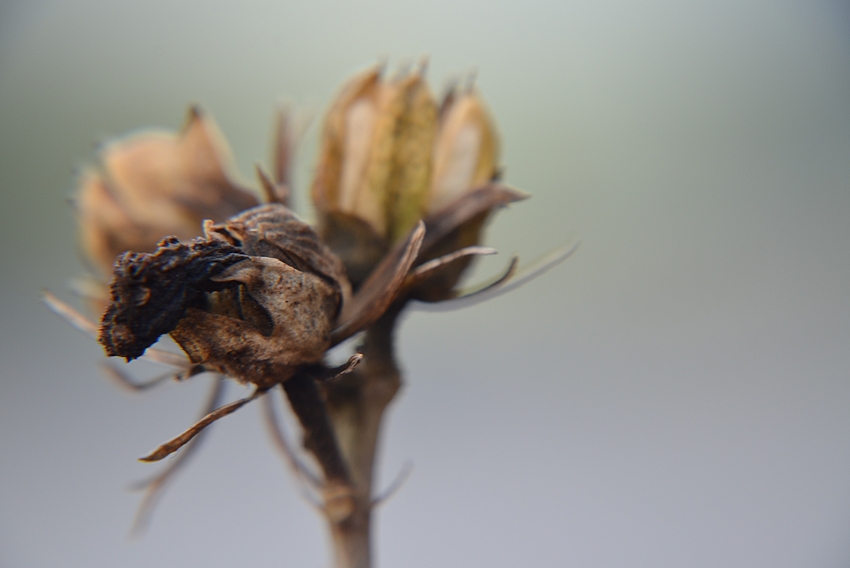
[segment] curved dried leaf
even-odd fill
[[[453,262],[462,258],[473,256],[480,256],[497,254],[497,250],[489,247],[477,246],[469,246],[426,262],[416,267],[408,276],[405,283],[405,287],[413,287],[418,285],[429,279],[436,272],[440,269]]]
[[[253,394],[248,397],[238,400],[218,408],[205,416],[185,431],[176,437],[162,445],[148,455],[138,459],[140,461],[149,462],[158,461],[175,452],[195,437],[205,428],[214,422],[234,412],[246,404],[265,394],[266,390],[257,389]]]
[[[422,255],[426,254],[451,232],[478,215],[529,197],[528,195],[499,183],[495,182],[482,187],[472,190],[439,211],[429,215],[424,220],[426,227],[426,234],[422,246]]]
[[[138,508],[130,534],[138,535],[144,532],[148,525],[157,501],[169,483],[174,477],[186,464],[189,458],[196,453],[207,431],[200,433],[183,447],[183,451],[160,472],[153,477],[134,484],[133,490],[144,490],[144,495]],[[214,410],[219,403],[223,392],[223,377],[216,376],[213,383],[213,387],[209,393],[201,417]]]
[[[44,291],[42,295],[42,300],[49,309],[64,319],[75,328],[84,333],[93,339],[97,340],[99,325],[66,303],[62,301],[49,291]]]
[[[468,307],[502,295],[514,290],[548,271],[570,257],[580,245],[582,241],[576,241],[560,246],[532,262],[527,266],[517,270],[518,257],[513,257],[506,271],[501,275],[490,282],[478,285],[459,291],[456,297],[446,300],[432,303],[428,302],[419,302],[415,304],[416,308],[422,311],[436,312],[447,311]]]

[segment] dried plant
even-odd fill
[[[343,88],[325,118],[320,154],[311,194],[319,219],[315,230],[288,209],[293,136],[286,113],[279,115],[272,178],[258,167],[259,185],[267,203],[260,205],[251,192],[232,182],[228,148],[212,120],[193,108],[181,134],[150,132],[108,144],[101,150],[99,166],[83,173],[77,200],[82,248],[93,274],[78,288],[102,316],[99,325],[48,293],[45,299],[54,310],[101,342],[108,356],[148,359],[174,367],[176,371],[145,384],[134,383],[115,365],[107,370],[123,384],[139,391],[172,376],[182,379],[206,372],[219,376],[199,421],[143,458],[154,462],[181,450],[166,469],[148,482],[136,526],[144,526],[157,496],[208,425],[280,386],[303,431],[303,446],[321,467],[318,474],[309,469],[283,435],[271,404],[263,405],[273,441],[297,475],[317,493],[316,503],[328,522],[336,567],[367,567],[371,565],[370,520],[374,505],[373,468],[383,414],[402,384],[393,342],[397,317],[411,301],[432,303],[486,297],[522,283],[515,257],[494,281],[463,291],[457,285],[474,257],[496,252],[480,245],[483,227],[496,209],[527,197],[499,182],[499,144],[493,121],[474,85],[452,86],[438,106],[420,69],[388,77],[376,66],[354,77]],[[328,367],[325,355],[330,348],[360,333],[357,352],[341,367]],[[219,407],[222,376],[254,386],[252,395]],[[531,277],[566,258],[576,247],[559,249],[525,277]],[[185,358],[153,346],[166,333],[184,350]]]

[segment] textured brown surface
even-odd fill
[[[330,334],[349,286],[341,263],[319,240],[315,232],[282,205],[270,204],[252,208],[221,225],[206,225],[206,236],[185,244],[171,238],[162,241],[156,254],[128,253],[120,258],[113,275],[111,303],[103,319],[100,338],[108,354],[136,358],[163,334],[169,331],[195,364],[265,388],[288,379],[296,366],[319,362],[330,343]]]
[[[161,241],[156,254],[127,252],[116,260],[110,291],[111,301],[102,319],[99,339],[109,356],[123,356],[129,360],[138,357],[163,334],[170,332],[184,315],[188,307],[199,303],[204,292],[211,284],[210,278],[232,264],[247,260],[247,256],[238,249],[223,242],[198,239],[189,244],[182,243],[171,237]]]

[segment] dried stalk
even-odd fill
[[[315,457],[324,474],[324,513],[331,538],[335,568],[369,568],[371,564],[371,514],[373,506],[373,472],[383,414],[401,386],[401,377],[393,355],[393,334],[396,320],[402,305],[395,305],[367,331],[363,347],[364,362],[351,372],[332,381],[320,383],[304,372],[282,384],[289,401],[304,430],[304,446]]]
[[[401,387],[401,375],[394,357],[394,327],[402,306],[396,304],[366,333],[363,348],[364,362],[350,375],[327,385],[325,389],[330,417],[338,437],[341,449],[349,466],[354,486],[354,509],[350,518],[346,522],[332,524],[330,529],[337,568],[365,568],[370,566],[370,533],[373,496],[373,474],[383,415]]]

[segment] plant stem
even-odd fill
[[[336,568],[369,568],[371,564],[371,540],[370,536],[374,461],[378,446],[383,413],[401,387],[401,376],[395,360],[393,343],[395,324],[402,305],[392,306],[366,333],[363,348],[364,361],[352,373],[325,385],[327,407],[340,449],[348,465],[353,491],[353,509],[350,516],[339,523],[329,519]]]
[[[349,473],[341,455],[333,429],[328,417],[327,408],[316,382],[311,376],[304,374],[298,374],[282,384],[284,390],[294,411],[300,422],[304,431],[304,447],[314,455],[322,468],[325,477],[326,483],[349,484]]]

